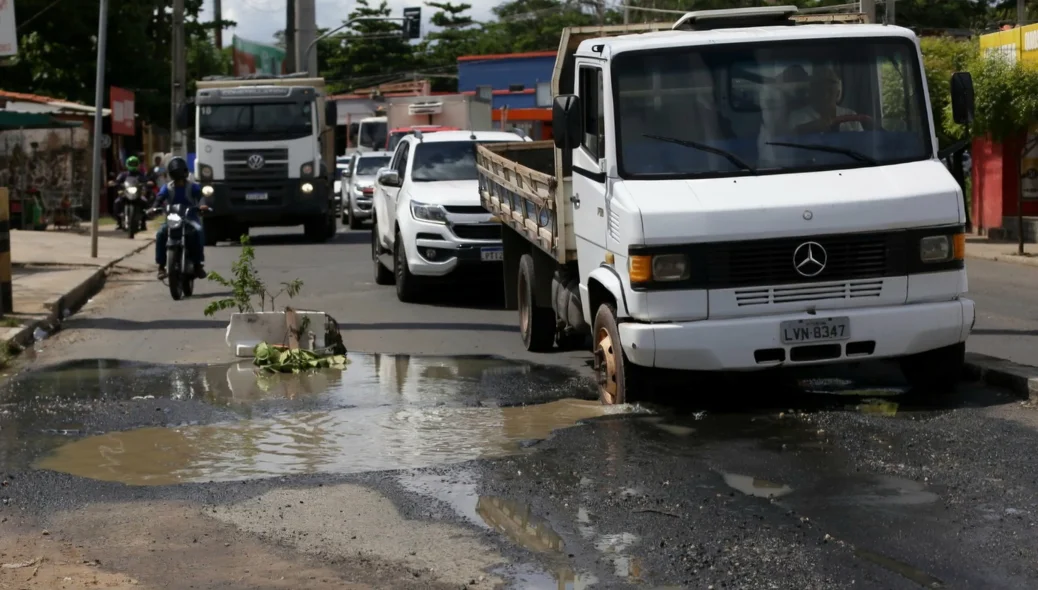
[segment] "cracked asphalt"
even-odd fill
[[[364,232],[342,232],[333,243],[314,247],[293,236],[259,236],[256,259],[268,281],[303,279],[298,307],[327,310],[343,325],[351,362],[345,373],[258,381],[247,367],[232,366],[223,342],[225,318],[205,318],[200,311],[220,289],[200,284],[197,298],[175,303],[146,270],[150,252],[129,261],[103,292],[18,365],[0,395],[0,588],[666,588],[763,589],[1038,588],[1038,479],[1031,454],[1038,444],[1038,411],[997,390],[970,383],[939,399],[917,400],[902,394],[898,372],[878,365],[806,374],[797,383],[767,375],[705,383],[675,383],[664,398],[610,411],[597,406],[582,352],[536,355],[522,352],[512,312],[496,310],[483,288],[461,286],[429,305],[400,305],[391,289],[373,285]],[[223,245],[207,254],[212,270],[226,270],[236,250]]]

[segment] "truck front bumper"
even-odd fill
[[[326,215],[334,208],[329,184],[323,179],[285,179],[280,181],[247,182],[227,181],[203,182],[201,186],[212,186],[214,193],[209,199],[213,204],[214,211],[206,219],[211,222],[226,220],[245,225],[260,227],[264,226],[279,227],[299,225],[317,216]],[[302,189],[308,184],[313,188],[309,193]]]
[[[623,349],[629,360],[639,366],[668,369],[705,371],[756,370],[779,366],[804,366],[901,357],[964,342],[973,328],[975,317],[975,306],[972,300],[961,298],[953,301],[870,308],[830,310],[813,315],[802,313],[734,319],[667,323],[624,322],[618,326]],[[850,338],[839,342],[784,345],[780,333],[780,323],[789,320],[812,320],[835,316],[849,318]]]
[[[486,239],[474,239],[457,235],[478,237],[491,236],[495,231],[499,237],[501,223],[475,224],[460,226],[416,220],[407,213],[398,219],[410,271],[416,276],[433,277],[444,277],[457,272],[471,271],[475,274],[484,274],[500,279],[500,266],[503,260],[503,251],[500,238]]]

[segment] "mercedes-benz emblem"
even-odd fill
[[[261,155],[257,154],[252,154],[247,160],[247,164],[250,169],[254,170],[258,170],[262,168],[265,164],[265,160]]]
[[[793,262],[795,270],[801,275],[805,277],[813,277],[818,275],[825,269],[827,262],[827,253],[823,247],[817,242],[805,242],[797,247],[793,254]]]
[[[803,219],[809,221],[813,218],[813,213],[809,210],[805,210],[803,214]]]

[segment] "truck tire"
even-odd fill
[[[420,298],[420,287],[418,277],[412,274],[408,266],[405,247],[401,236],[398,230],[395,236],[394,243],[394,273],[397,295],[400,302],[411,303],[417,302]]]
[[[963,375],[965,363],[965,342],[952,345],[903,358],[898,361],[902,372],[911,389],[911,393],[927,396],[948,394],[953,392]]]
[[[203,219],[203,228],[205,239],[205,246],[211,247],[215,247],[218,243],[222,236],[221,233],[222,227],[215,222],[208,222]]]
[[[380,254],[384,251],[380,243],[379,244],[377,225],[373,229],[371,235],[371,248],[375,283],[378,285],[388,286],[394,283],[394,276],[390,269],[383,265],[379,259]]]
[[[534,296],[534,262],[531,254],[524,254],[520,259],[517,284],[518,288],[518,306],[521,338],[526,349],[531,352],[549,352],[553,347],[557,330],[554,311],[549,308],[537,307]]]
[[[619,334],[615,306],[610,303],[603,303],[597,311],[592,331],[596,375],[598,379],[599,399],[603,405],[614,405],[634,402],[646,396],[648,383],[646,378],[647,370],[630,362],[623,351]]]
[[[329,238],[327,230],[325,217],[324,215],[308,219],[304,224],[304,235],[307,240],[316,243],[320,243],[325,242]]]

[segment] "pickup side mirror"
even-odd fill
[[[972,78],[970,72],[955,72],[951,78],[951,96],[953,120],[960,125],[968,125],[973,122],[975,113],[975,103],[974,88]]]
[[[583,120],[581,104],[578,95],[559,95],[554,100],[552,114],[552,129],[555,146],[560,149],[567,151],[575,149],[581,144],[583,132]]]
[[[350,178],[352,175],[351,168],[348,166],[342,170],[341,175],[344,178]]]
[[[388,169],[380,171],[377,178],[379,183],[384,186],[395,187],[401,187],[401,180],[399,174],[396,170]]]
[[[195,125],[195,103],[191,100],[189,100],[179,106],[176,116],[176,124],[179,129],[193,129]]]

